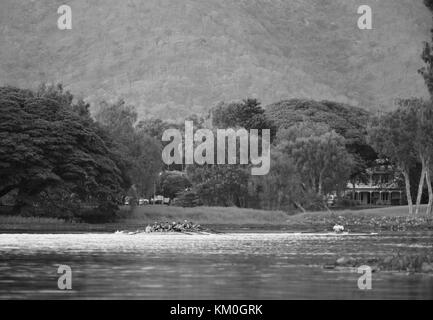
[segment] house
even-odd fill
[[[354,184],[349,182],[345,191],[345,197],[348,199],[354,200],[360,205],[401,205],[406,204],[406,199],[404,189],[398,182],[396,171],[391,165],[377,163],[378,164],[367,170],[367,181],[361,182],[359,181]]]

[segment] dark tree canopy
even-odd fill
[[[377,154],[374,149],[370,146],[366,140],[368,124],[372,117],[370,113],[363,109],[340,103],[328,101],[318,101],[302,99],[291,99],[272,104],[266,107],[266,113],[270,119],[274,121],[279,129],[284,128],[288,128],[299,123],[306,122],[324,124],[346,139],[346,148],[354,157],[355,162],[357,163],[351,177],[361,177],[365,169],[377,158]]]
[[[433,12],[433,0],[424,0],[424,3],[429,9],[430,10]]]
[[[192,185],[185,173],[180,171],[166,171],[161,175],[160,180],[160,188],[162,193],[165,197],[174,198],[180,193],[191,187]]]
[[[246,99],[240,102],[225,103],[223,101],[210,110],[213,127],[221,129],[242,127],[248,130],[253,129],[271,129],[271,141],[275,137],[276,129],[274,122],[268,118],[258,99]]]
[[[74,198],[78,201],[90,201],[100,203],[110,201],[114,202],[123,189],[130,184],[124,169],[126,165],[119,154],[114,150],[111,138],[97,123],[92,120],[83,101],[73,105],[72,95],[68,92],[64,92],[61,86],[55,87],[43,87],[36,92],[10,87],[0,87],[0,197],[13,190],[19,190],[16,202],[16,210],[32,206],[42,194],[60,194],[66,199]]]
[[[344,104],[328,101],[320,101],[297,99],[279,101],[266,107],[266,114],[276,123],[279,128],[288,128],[298,123],[307,121],[315,123],[322,123],[328,126],[346,139],[353,140],[359,140],[365,137],[366,128],[371,117],[370,113],[363,109],[354,107]]]

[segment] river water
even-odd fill
[[[355,270],[327,270],[322,265],[334,262],[338,257],[347,256],[367,258],[386,256],[398,251],[411,253],[433,251],[432,234],[395,234],[363,236],[308,235],[284,233],[231,233],[210,235],[156,234],[125,235],[121,234],[0,234],[0,299],[78,299],[110,299],[114,298],[127,299],[433,299],[433,276],[380,272],[372,273],[372,290],[359,290],[358,279],[361,275]],[[72,271],[72,290],[58,290],[57,265],[69,265]]]

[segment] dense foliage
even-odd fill
[[[150,136],[146,130],[142,127],[136,126],[137,120],[137,114],[134,107],[126,104],[122,99],[112,104],[105,102],[101,103],[99,110],[95,116],[97,120],[113,138],[117,149],[129,163],[128,174],[139,196],[143,196],[152,194],[154,188],[154,184],[158,177],[158,173],[162,170],[161,153],[161,141],[156,137]]]
[[[280,131],[278,135],[278,141],[277,148],[293,160],[298,173],[301,175],[303,182],[308,189],[320,195],[328,194],[337,191],[344,190],[348,181],[353,164],[353,158],[345,148],[345,139],[327,127],[322,125],[313,124],[306,122]]]
[[[311,123],[324,124],[344,138],[347,151],[352,154],[354,160],[357,165],[352,167],[351,180],[363,180],[365,177],[365,171],[377,158],[376,152],[366,140],[367,134],[367,128],[372,116],[368,111],[345,104],[328,101],[317,101],[301,99],[294,99],[290,100],[284,100],[270,105],[266,107],[266,112],[269,118],[273,120],[279,128],[288,128],[294,125],[307,121]]]
[[[211,109],[210,113],[213,127],[218,129],[231,128],[236,128],[240,127],[248,130],[253,129],[261,130],[262,129],[271,129],[271,139],[272,141],[276,134],[276,127],[273,121],[265,114],[265,110],[261,107],[261,103],[256,99],[246,99],[240,102],[225,103],[223,101]]]
[[[72,95],[68,92],[64,92],[61,86],[53,87],[42,86],[37,92],[10,87],[0,87],[0,197],[12,191],[16,192],[14,212],[24,214],[42,214],[72,217],[84,204],[98,206],[117,202],[123,190],[129,187],[130,181],[126,171],[127,163],[117,151],[109,134],[89,116],[88,106],[81,102],[74,104]]]
[[[192,186],[190,181],[185,173],[178,171],[167,171],[162,173],[159,180],[159,188],[161,193],[165,196],[171,198],[175,198],[179,193],[184,191]]]

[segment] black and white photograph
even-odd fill
[[[259,320],[269,312],[264,300],[433,300],[433,0],[0,0],[0,300],[136,300],[169,301],[163,308],[146,304],[146,313],[153,308],[171,319],[217,319],[226,315]]]

